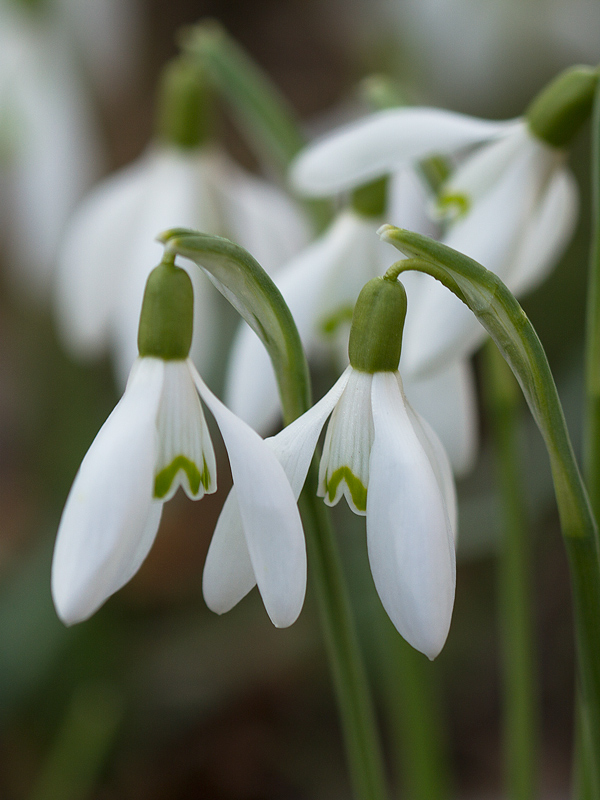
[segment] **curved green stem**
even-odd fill
[[[519,466],[521,460],[518,439],[518,420],[519,396],[514,378],[495,346],[489,341],[484,350],[484,387],[491,424],[496,461],[502,513],[502,537],[498,561],[498,596],[503,663],[504,747],[507,782],[507,796],[513,800],[532,800],[536,795],[537,780],[538,724],[530,582],[532,572],[530,532],[528,528],[521,470]]]
[[[573,598],[579,678],[581,688],[583,728],[590,745],[590,775],[596,786],[600,788],[600,624],[600,562],[597,527],[587,494],[573,451],[556,387],[542,346],[532,325],[516,300],[499,278],[471,259],[439,243],[420,235],[385,225],[380,231],[383,239],[396,246],[409,258],[396,264],[390,274],[412,269],[424,272],[439,280],[470,308],[493,339],[518,380],[531,411],[544,439],[550,460],[563,537],[569,563]]]
[[[300,501],[309,557],[329,661],[335,687],[355,796],[360,800],[384,800],[387,796],[381,749],[370,695],[338,552],[326,507],[316,496],[318,469],[314,460]],[[261,338],[272,360],[278,383],[286,425],[310,407],[310,388],[306,360],[293,318],[278,289],[257,262],[242,248],[224,239],[181,229],[175,229],[160,235],[168,251],[190,259],[211,275],[211,280]]]

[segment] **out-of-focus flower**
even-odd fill
[[[153,239],[160,231],[174,227],[186,227],[228,237],[248,249],[267,271],[274,271],[309,240],[308,225],[296,206],[277,188],[241,169],[218,147],[187,128],[184,142],[171,141],[163,135],[134,163],[99,184],[83,201],[72,218],[60,256],[56,299],[64,342],[73,353],[82,357],[95,357],[110,348],[114,350],[118,377],[124,381],[135,358],[135,335],[149,265],[160,259],[161,246]],[[206,369],[212,358],[217,295],[195,270],[190,273],[196,293],[196,318],[192,357],[202,371]],[[198,104],[197,88],[185,85],[192,95],[182,99]],[[172,114],[170,103],[166,110]]]
[[[44,8],[36,9],[34,5],[2,2],[0,6],[0,163],[7,248],[7,263],[18,282],[37,297],[44,297],[47,292],[60,238],[67,219],[76,201],[99,174],[102,159],[92,112],[82,82],[74,47],[59,19]]]
[[[316,405],[269,441],[284,467],[296,496],[301,490],[316,443],[327,419],[331,415],[320,466],[319,494],[332,506],[344,493],[352,510],[366,516],[369,559],[377,591],[390,618],[409,644],[434,659],[446,640],[451,619],[455,586],[454,533],[456,529],[456,502],[451,467],[440,441],[428,424],[413,411],[406,399],[397,367],[406,301],[402,285],[385,279],[374,279],[366,285],[357,302],[350,342],[350,365],[329,392]],[[204,577],[204,593],[208,606],[220,613],[229,610],[255,584],[242,538],[236,531],[235,493],[231,492],[223,511],[228,525],[217,526],[207,558]],[[371,337],[365,348],[361,343],[364,333]]]
[[[181,485],[192,500],[216,490],[215,457],[198,394],[210,409],[220,429],[229,457],[243,534],[256,579],[269,615],[276,626],[289,626],[301,611],[306,583],[306,557],[302,527],[294,496],[284,471],[271,449],[252,429],[233,414],[207,388],[187,355],[191,341],[193,314],[193,290],[187,273],[165,262],[152,273],[146,290],[139,334],[140,357],[134,365],[124,395],[96,437],[82,463],[70,493],[59,525],[52,570],[52,593],[59,616],[67,625],[86,619],[135,574],[151,548],[159,526],[163,504]]]
[[[323,235],[290,261],[274,278],[291,311],[309,358],[333,353],[336,367],[341,372],[348,363],[347,351],[348,337],[353,308],[362,286],[369,280],[383,273],[393,257],[375,234],[383,215],[368,216],[349,209],[342,212]],[[405,365],[406,353],[411,353],[411,337],[405,334],[402,363],[405,388],[410,401],[428,420],[442,440],[457,474],[463,474],[471,467],[476,452],[477,416],[471,367],[466,359],[453,359],[430,375],[416,379]],[[259,340],[247,325],[242,325],[234,342],[227,375],[226,401],[232,409],[263,435],[273,429],[279,417],[279,399],[271,363]],[[427,196],[422,182],[414,171],[404,169],[394,174],[387,188],[386,217],[405,227],[427,233],[433,232],[435,226],[426,217]],[[406,280],[410,311],[407,327],[433,287],[431,281],[421,275],[408,274]]]
[[[477,260],[499,276],[515,294],[522,294],[538,285],[558,261],[572,233],[577,217],[577,190],[573,177],[565,164],[566,154],[562,148],[552,147],[533,133],[526,118],[507,122],[488,122],[441,110],[408,108],[383,111],[329,136],[300,154],[293,170],[295,186],[311,195],[327,194],[348,189],[436,153],[453,154],[473,147],[441,188],[436,210],[449,221],[441,241]],[[424,375],[454,359],[470,355],[482,341],[483,329],[458,299],[440,285],[434,285],[407,320],[405,366],[411,375]]]

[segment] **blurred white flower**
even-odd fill
[[[67,625],[87,619],[137,572],[154,542],[164,504],[181,485],[192,500],[216,490],[216,460],[198,393],[216,418],[228,453],[246,545],[265,605],[275,626],[289,626],[301,611],[306,585],[306,556],[302,527],[296,501],[282,467],[263,440],[224,406],[206,386],[189,359],[166,360],[154,357],[141,357],[135,362],[123,397],[97,435],[81,465],[68,498],[59,527],[52,568],[52,593],[58,614]]]
[[[489,122],[442,110],[419,108],[404,108],[380,112],[332,134],[303,151],[292,168],[293,181],[298,189],[310,195],[322,195],[347,190],[435,154],[458,154],[464,156],[441,190],[436,209],[438,216],[447,216],[447,226],[441,241],[475,259],[499,276],[514,294],[520,295],[539,285],[560,258],[573,231],[577,216],[578,199],[576,183],[566,164],[566,151],[547,145],[531,133],[525,119],[502,122]],[[471,355],[486,335],[476,319],[454,295],[434,282],[415,310],[408,316],[405,337],[404,368],[413,376],[424,376],[453,360]]]
[[[386,610],[399,632],[409,643],[432,659],[440,652],[448,634],[454,600],[455,582],[454,534],[456,530],[456,500],[451,468],[441,443],[429,425],[412,410],[405,397],[398,371],[367,373],[348,367],[334,386],[315,406],[268,441],[283,465],[295,494],[299,495],[322,428],[331,413],[321,464],[319,494],[332,506],[344,494],[354,512],[366,515],[368,552],[375,585]],[[205,599],[210,608],[219,613],[227,612],[251,589],[256,581],[237,522],[236,495],[233,490],[226,502],[206,559],[203,586]]]
[[[95,357],[110,349],[115,352],[117,376],[124,382],[136,355],[135,338],[145,283],[152,265],[160,259],[162,248],[154,239],[161,231],[173,227],[186,227],[228,237],[248,249],[267,271],[273,272],[308,241],[308,225],[296,206],[277,188],[245,172],[220,150],[209,145],[187,149],[156,143],[134,163],[99,184],[83,201],[71,220],[60,256],[56,297],[59,321],[66,346],[79,357]],[[215,316],[219,297],[193,267],[190,272],[195,291],[195,324],[192,357],[202,372],[207,368],[213,357]]]
[[[367,281],[382,274],[395,256],[375,235],[381,218],[367,217],[349,209],[342,212],[323,235],[285,265],[274,278],[291,311],[309,358],[334,355],[335,366],[341,373],[348,363],[348,335],[353,308],[360,291]],[[466,473],[473,464],[477,447],[477,411],[471,366],[466,358],[453,359],[430,375],[418,378],[412,374],[404,353],[411,353],[411,336],[405,332],[401,365],[407,394],[411,402],[428,420],[444,444],[457,476]],[[245,324],[240,327],[231,351],[226,384],[226,403],[243,419],[264,435],[273,429],[280,416],[279,397],[272,366],[264,348],[252,330]],[[398,170],[390,181],[385,218],[394,220],[395,224],[425,233],[433,232],[434,227],[425,214],[428,198],[422,182],[413,170]],[[410,328],[411,315],[418,313],[434,283],[421,275],[409,274],[403,277],[409,300],[409,311],[405,330]]]
[[[46,296],[60,237],[67,219],[76,201],[99,174],[102,160],[94,119],[82,82],[73,46],[59,20],[44,8],[39,10],[22,4],[2,2],[0,6],[0,166],[2,181],[4,227],[6,231],[8,265],[16,281],[38,297]]]

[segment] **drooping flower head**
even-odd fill
[[[365,285],[355,306],[349,345],[350,365],[329,392],[312,408],[268,441],[285,469],[295,494],[299,495],[321,430],[331,414],[320,466],[319,493],[330,506],[345,495],[352,510],[366,517],[369,559],[377,591],[393,623],[409,643],[432,659],[439,653],[447,637],[453,607],[455,580],[454,531],[457,523],[454,485],[449,461],[435,433],[407,402],[398,369],[406,304],[405,291],[396,278],[375,278]],[[203,587],[208,606],[220,613],[230,610],[256,582],[245,551],[245,544],[234,524],[218,525],[207,556]],[[232,491],[224,509],[229,523],[236,518],[235,495]]]
[[[514,294],[520,295],[537,286],[559,259],[574,229],[577,213],[577,190],[572,176],[566,165],[566,148],[589,113],[599,70],[581,67],[565,71],[535,99],[523,117],[503,122],[484,121],[440,109],[405,108],[382,111],[333,133],[302,153],[291,170],[295,188],[309,195],[325,195],[348,190],[438,153],[457,157],[458,165],[441,185],[437,199],[431,204],[434,215],[447,224],[442,242],[480,262],[500,277]],[[470,355],[482,341],[481,328],[457,299],[437,285],[407,322],[405,367],[412,374],[427,374],[450,359]]]
[[[60,256],[56,298],[59,322],[65,344],[77,357],[94,358],[109,350],[114,353],[118,378],[124,383],[136,356],[135,337],[149,266],[160,259],[160,245],[153,239],[157,231],[175,227],[186,227],[228,237],[251,251],[269,273],[274,271],[309,239],[308,226],[297,206],[278,188],[240,168],[214,140],[211,111],[212,103],[205,77],[190,59],[183,57],[175,59],[163,72],[157,105],[156,134],[147,151],[137,160],[99,184],[80,204],[69,225]],[[190,272],[195,294],[195,322],[191,355],[200,370],[206,370],[213,360],[218,322],[218,296],[211,284],[201,279],[196,270]]]
[[[290,625],[302,608],[306,581],[306,555],[301,523],[293,493],[280,463],[260,437],[222,404],[206,386],[188,356],[192,339],[193,317],[193,291],[189,276],[168,258],[150,274],[146,288],[138,336],[139,356],[130,374],[125,393],[92,444],[75,479],[60,522],[52,569],[52,593],[59,616],[68,625],[88,618],[136,573],[149,551],[158,530],[163,505],[180,485],[192,500],[216,490],[216,462],[199,395],[214,415],[228,452],[240,513],[240,528],[267,611],[276,626]]]

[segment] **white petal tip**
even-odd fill
[[[396,227],[387,223],[382,225],[378,228],[377,233],[382,240],[386,240],[390,238],[391,232],[397,229]]]

